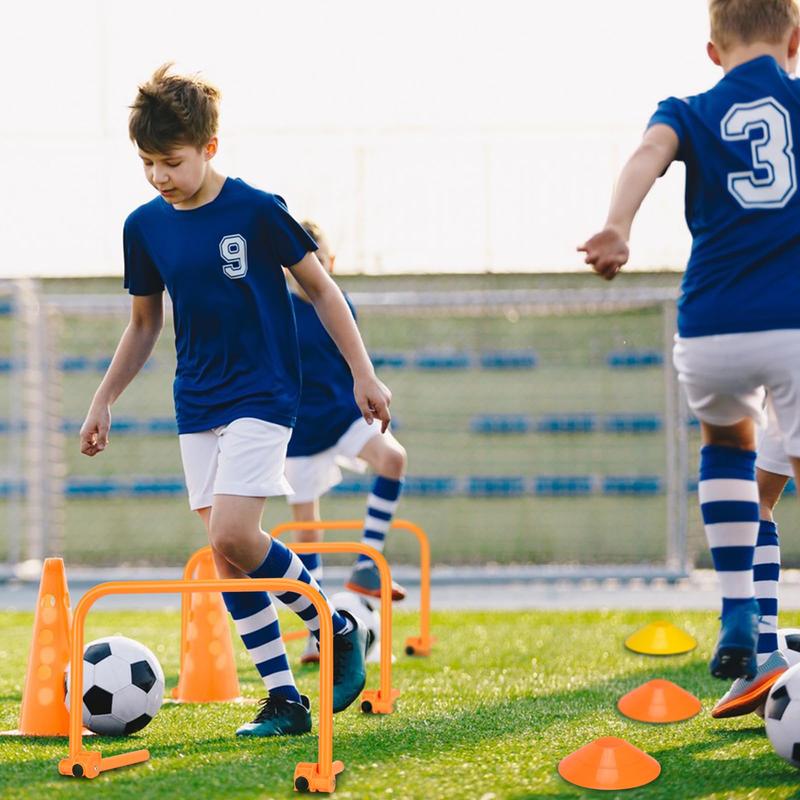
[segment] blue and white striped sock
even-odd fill
[[[269,694],[275,694],[296,702],[300,702],[300,695],[295,684],[281,636],[276,612],[266,592],[223,592],[222,595],[227,608],[233,618],[238,632],[260,675]]]
[[[778,590],[780,571],[780,551],[777,524],[771,521],[761,520],[755,552],[753,569],[755,593],[760,609],[759,634],[757,650],[757,662],[759,666],[765,662],[774,651],[778,649],[777,629],[778,613]]]
[[[298,556],[277,539],[272,538],[270,548],[262,564],[255,570],[249,573],[252,578],[284,578],[301,581],[312,586],[321,592],[319,585],[311,576]],[[306,596],[292,592],[275,593],[275,597],[298,615],[312,634],[318,637],[320,624],[316,608]],[[351,623],[330,606],[334,634],[346,633],[353,629]]]
[[[323,573],[323,568],[321,556],[317,553],[306,553],[297,555],[310,575],[318,584],[321,584]]]
[[[702,516],[714,566],[720,581],[723,617],[736,606],[750,601],[754,598],[753,559],[759,524],[759,497],[755,474],[755,451],[709,445],[701,448],[699,495]]]
[[[367,507],[362,538],[362,544],[369,545],[382,553],[386,535],[399,502],[403,481],[377,476],[367,500]],[[360,554],[357,563],[372,561],[368,556]]]

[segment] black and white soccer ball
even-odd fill
[[[371,634],[369,646],[367,650],[367,661],[373,660],[373,654],[377,655],[379,651],[380,629],[380,616],[370,601],[362,595],[349,591],[341,591],[331,596],[330,603],[338,610],[345,610],[364,624]]]
[[[141,643],[123,636],[110,636],[88,643],[84,649],[83,670],[83,724],[94,733],[111,736],[127,735],[140,730],[148,724],[161,707],[164,691],[164,673],[154,654]],[[70,708],[70,676],[68,667],[66,677],[66,706]]]
[[[764,716],[767,735],[776,753],[794,766],[800,768],[800,663],[790,668],[780,676],[773,686],[765,703]]]
[[[800,629],[796,628],[783,628],[778,630],[777,634],[778,638],[778,648],[785,655],[790,666],[800,663]]]

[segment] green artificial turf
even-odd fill
[[[433,614],[433,632],[439,640],[429,659],[401,656],[399,642],[415,632],[416,614],[396,613],[394,686],[403,692],[391,716],[366,716],[353,707],[335,718],[334,756],[346,763],[334,796],[344,798],[519,800],[526,798],[662,798],[666,800],[734,800],[796,797],[800,773],[774,755],[757,716],[714,722],[707,711],[726,686],[707,675],[706,662],[717,623],[712,613],[636,613],[602,612],[450,612]],[[255,708],[234,704],[199,706],[166,704],[148,728],[126,740],[92,739],[88,745],[106,754],[149,747],[152,759],[146,764],[105,773],[91,783],[57,775],[57,760],[66,753],[66,741],[0,738],[0,797],[10,800],[82,797],[147,800],[182,798],[291,798],[294,764],[316,758],[315,736],[265,741],[237,741],[231,733]],[[661,761],[662,775],[649,786],[621,793],[583,791],[563,781],[555,771],[560,759],[591,740],[607,735],[623,737]],[[152,647],[164,666],[169,689],[177,680],[179,616],[174,612],[96,612],[90,614],[88,636],[124,633]],[[691,721],[668,725],[648,725],[624,719],[614,707],[619,696],[654,677],[668,678],[701,698],[705,710]],[[0,729],[15,727],[33,615],[9,612],[1,616]],[[645,623],[665,617],[697,636],[701,645],[690,655],[665,658],[639,656],[624,650],[623,639]],[[253,699],[261,693],[254,671],[237,640],[236,648],[242,691]],[[308,668],[296,671],[301,689],[311,694],[316,719],[316,670]],[[369,685],[376,686],[377,667],[371,667]],[[295,660],[301,643],[293,643],[290,652]],[[787,614],[782,624],[797,624]]]

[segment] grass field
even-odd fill
[[[587,613],[434,613],[433,632],[440,639],[430,659],[398,658],[392,683],[403,692],[393,715],[373,718],[350,709],[335,718],[334,755],[346,764],[334,797],[346,798],[503,800],[623,797],[638,800],[762,800],[797,797],[798,772],[774,755],[757,716],[713,722],[707,711],[725,685],[707,675],[706,661],[716,622],[711,613],[651,614],[602,611]],[[145,745],[152,752],[149,763],[104,774],[89,784],[57,775],[57,761],[67,751],[64,740],[0,739],[0,796],[7,800],[38,800],[43,796],[162,800],[177,798],[290,798],[294,763],[315,758],[316,739],[312,735],[278,741],[238,742],[231,731],[253,712],[249,706],[224,704],[208,706],[165,706],[147,729],[127,740],[93,739],[91,745],[107,755]],[[654,756],[662,764],[662,774],[652,785],[622,793],[584,791],[565,782],[556,774],[557,761],[584,744],[605,735],[622,737]],[[636,723],[621,716],[614,707],[619,696],[656,676],[672,680],[702,699],[705,710],[691,721],[663,726]],[[166,671],[168,687],[177,681],[179,616],[173,612],[97,612],[90,615],[88,637],[122,632],[153,647]],[[2,614],[0,690],[0,729],[15,727],[32,620],[28,613]],[[623,638],[646,622],[665,617],[695,634],[702,644],[693,654],[668,658],[642,657],[624,650]],[[236,640],[237,657],[244,694],[255,698],[261,693],[246,655]],[[415,617],[407,612],[396,614],[396,642],[413,631]],[[315,697],[316,671],[298,670],[300,688]],[[783,625],[798,623],[786,615]]]

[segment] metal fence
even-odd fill
[[[396,434],[409,451],[409,471],[400,513],[420,522],[430,534],[436,564],[532,564],[544,576],[683,574],[692,564],[687,536],[688,440],[690,431],[669,358],[675,327],[674,290],[648,288],[449,292],[353,292],[365,339],[381,376],[392,387]],[[78,428],[127,320],[130,299],[120,294],[47,294],[31,280],[0,284],[0,330],[4,331],[0,375],[4,405],[0,407],[0,561],[10,565],[59,553],[75,564],[98,566],[125,564],[177,565],[203,541],[202,526],[187,509],[171,400],[171,379],[176,361],[170,334],[165,332],[145,368],[114,407],[110,448],[92,460],[78,455]],[[359,517],[371,478],[353,473],[322,503],[325,517]],[[272,525],[290,516],[283,500],[268,501],[264,525]],[[414,560],[399,540],[386,550],[395,561]]]

